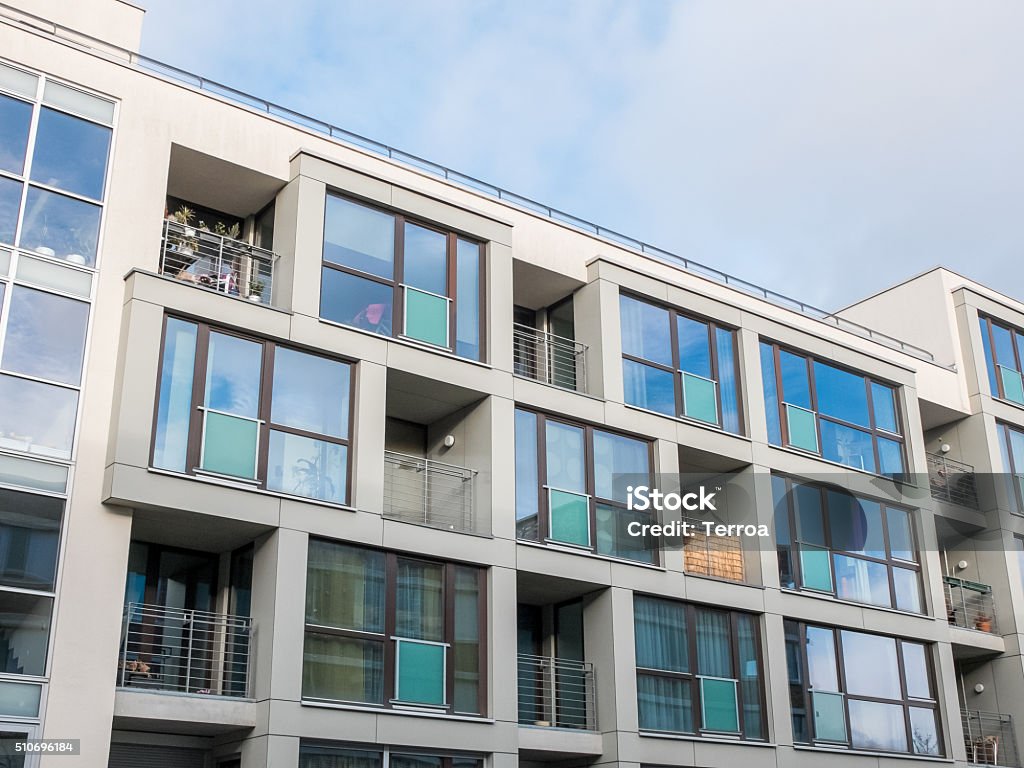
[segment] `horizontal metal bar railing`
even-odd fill
[[[249,672],[251,652],[251,619],[247,617],[129,602],[124,608],[117,678],[118,686],[160,691],[240,697],[249,696]]]
[[[984,712],[973,710],[962,710],[961,715],[968,764],[980,766],[1005,766],[1011,768],[1021,768],[1021,761],[1013,728],[1012,717],[1008,714]]]
[[[932,497],[975,509],[979,508],[974,467],[970,465],[947,458],[944,454],[926,453],[931,493]]]
[[[391,451],[385,451],[384,516],[444,529],[475,533],[474,487],[476,471],[438,461]]]
[[[995,608],[991,586],[947,576],[944,581],[948,622],[954,626],[992,633],[996,632]]]
[[[586,392],[586,345],[579,342],[521,324],[513,324],[513,371],[517,375],[579,392]]]
[[[685,537],[683,542],[684,568],[685,572],[742,582],[745,578],[744,569],[744,555],[740,538],[736,536],[707,536],[702,521],[690,518],[684,521],[694,525],[691,535]]]
[[[32,28],[90,49],[157,77],[212,94],[236,104],[307,130],[314,131],[338,142],[383,156],[476,192],[494,197],[504,202],[684,270],[731,287],[774,304],[928,362],[936,362],[934,355],[927,350],[821,309],[692,260],[514,193],[479,179],[309,116],[138,53],[89,36],[0,2],[3,16]]]
[[[595,672],[592,663],[520,653],[518,657],[518,707],[520,724],[527,725],[597,731]]]
[[[212,290],[269,305],[272,299],[275,253],[229,237],[174,220],[166,219],[163,224],[163,234],[161,244],[160,273]]]

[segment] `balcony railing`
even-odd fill
[[[474,495],[475,471],[426,458],[385,451],[384,516],[438,528],[466,532],[475,532]]]
[[[272,299],[274,263],[277,258],[273,252],[225,236],[169,219],[163,222],[160,269],[161,273],[207,289],[269,305]]]
[[[744,582],[744,557],[740,538],[736,536],[707,536],[700,520],[689,519],[685,521],[694,525],[693,532],[683,540],[684,570],[690,573],[737,581]]]
[[[148,690],[239,697],[249,696],[249,668],[251,641],[251,618],[137,603],[128,603],[124,608],[117,680],[119,686]]]
[[[931,493],[932,497],[975,509],[979,509],[974,467],[948,458],[943,454],[927,453],[927,459]]]
[[[1011,768],[1020,768],[1021,764],[1014,733],[1011,716],[1006,714],[964,710],[961,713],[966,751],[968,764],[979,766],[1005,766]]]
[[[521,324],[513,324],[513,370],[516,375],[579,392],[586,392],[586,346],[579,342]]]
[[[947,576],[944,579],[948,620],[950,625],[992,633],[996,631],[994,604],[991,586]]]
[[[525,725],[593,731],[597,730],[595,677],[592,663],[519,653],[518,658],[518,699],[519,723]]]

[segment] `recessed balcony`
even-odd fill
[[[977,510],[979,505],[974,467],[970,465],[950,459],[944,454],[927,453],[927,459],[931,494],[933,498]]]
[[[1018,768],[1022,765],[1016,742],[1011,715],[973,710],[961,710],[964,739],[968,764],[974,766],[1005,766],[1009,768]]]

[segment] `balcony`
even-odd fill
[[[160,259],[160,273],[209,290],[263,304],[270,304],[272,300],[274,264],[277,256],[272,252],[241,241],[224,234],[203,229],[168,218],[163,223]]]
[[[119,687],[141,690],[243,698],[249,696],[249,673],[251,626],[251,618],[137,603],[128,603],[124,609],[117,679]]]
[[[979,508],[974,467],[951,459],[942,454],[927,453],[927,459],[931,494],[933,498],[973,509]]]
[[[1005,766],[1011,768],[1020,768],[1021,764],[1013,729],[1011,716],[1007,714],[985,712],[970,710],[961,711],[965,746],[968,764],[978,766]]]
[[[385,451],[384,517],[459,532],[476,532],[473,495],[476,471],[430,459],[392,451]]]
[[[578,661],[520,653],[518,657],[518,708],[520,725],[590,731],[597,731],[594,666],[588,662]]]
[[[516,323],[513,327],[513,370],[515,375],[573,391],[586,392],[586,346],[582,343],[525,325]]]
[[[996,633],[994,602],[992,595],[992,588],[987,585],[947,576],[944,580],[948,621],[953,626],[990,633]]]

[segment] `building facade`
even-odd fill
[[[137,55],[143,11],[121,0],[25,0],[0,6],[0,582],[5,667],[0,676],[0,736],[80,740],[80,756],[7,756],[10,765],[157,766],[503,768],[517,764],[657,766],[893,766],[921,762],[1018,766],[1024,706],[1024,304],[940,268],[829,315],[453,172]],[[621,477],[717,482],[726,475],[749,490],[749,505],[729,504],[722,522],[765,524],[769,540],[697,535],[663,549],[628,535],[629,524],[651,519],[628,508]]]

